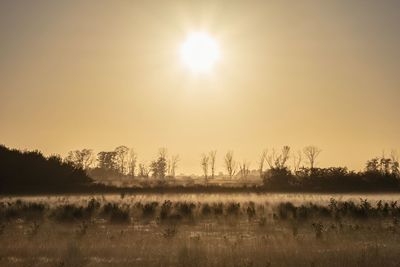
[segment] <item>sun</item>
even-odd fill
[[[180,54],[182,62],[187,66],[194,72],[199,73],[209,72],[213,67],[220,57],[220,52],[218,44],[215,39],[210,36],[206,33],[202,32],[193,32],[188,35],[186,40],[183,43],[180,48]]]

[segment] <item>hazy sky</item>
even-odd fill
[[[88,147],[98,150],[110,150],[122,144],[136,148],[141,160],[149,161],[156,153],[159,147],[167,147],[171,153],[180,155],[181,161],[177,172],[200,172],[200,154],[213,149],[218,150],[217,165],[222,170],[222,155],[229,149],[233,149],[238,160],[247,159],[255,169],[261,149],[289,145],[296,150],[313,143],[323,149],[319,162],[319,166],[346,165],[359,170],[368,158],[381,154],[383,150],[400,149],[400,1],[187,1],[39,1],[1,0],[0,5],[0,142],[11,147],[43,150],[46,154],[57,153],[65,155],[68,150]],[[220,47],[222,57],[211,73],[195,75],[182,64],[179,57],[179,47],[189,32],[204,31],[216,39]]]

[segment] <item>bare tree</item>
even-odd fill
[[[390,158],[385,158],[384,154],[380,160],[380,168],[381,172],[383,175],[387,175],[390,174],[390,170],[391,160]]]
[[[242,179],[246,179],[249,176],[250,172],[250,168],[249,170],[250,164],[250,163],[244,160],[240,165],[239,163],[240,175]]]
[[[400,174],[400,170],[399,159],[397,151],[393,150],[391,152],[391,159],[392,163],[391,168],[391,173],[396,176],[398,177]]]
[[[267,159],[268,151],[267,149],[264,149],[260,156],[259,167],[259,173],[260,177],[262,177],[264,170],[264,166]]]
[[[67,156],[65,160],[65,161],[70,163],[74,165],[75,167],[84,169],[85,170],[89,169],[91,165],[92,165],[94,161],[94,157],[93,150],[89,149],[84,149],[80,150],[70,151]]]
[[[280,153],[277,153],[275,149],[272,149],[271,153],[266,153],[265,160],[268,164],[270,168],[276,168],[280,169],[284,168],[290,156],[290,147],[288,146],[284,146],[281,151]]]
[[[385,155],[383,152],[381,157],[376,157],[368,161],[367,162],[366,167],[366,171],[375,173],[380,172],[381,175],[393,175],[396,177],[400,177],[400,168],[397,151],[393,150],[392,151],[390,155],[390,158],[385,157]]]
[[[367,172],[371,172],[375,173],[379,171],[379,157],[378,159],[377,157],[367,161],[366,166],[366,170]]]
[[[128,164],[128,169],[129,175],[133,178],[135,177],[136,173],[137,155],[134,149],[130,149],[129,153]]]
[[[94,162],[94,154],[92,149],[85,149],[81,150],[82,161],[83,169],[87,170],[88,169],[91,167]]]
[[[299,171],[301,163],[302,163],[302,153],[301,151],[297,151],[297,155],[295,154],[294,153],[292,157],[293,159],[293,169],[295,173],[298,171]]]
[[[121,174],[125,174],[126,172],[126,168],[129,150],[129,148],[125,146],[121,145],[122,146],[119,146],[114,150],[116,154],[116,162],[119,169],[119,171]]]
[[[160,148],[158,152],[159,156],[159,158],[162,158],[166,160],[167,158],[168,151],[167,148]]]
[[[265,160],[269,166],[269,168],[274,168],[275,166],[275,165],[276,151],[274,147],[270,153],[268,153],[268,150],[265,156]]]
[[[146,165],[147,164],[141,163],[138,165],[139,171],[139,177],[143,177],[145,178],[149,177],[150,170],[149,169]]]
[[[202,154],[201,159],[201,165],[204,177],[207,183],[208,175],[209,159],[210,159],[208,155]]]
[[[215,175],[215,171],[216,155],[217,151],[215,150],[213,150],[209,152],[209,156],[211,171],[211,178],[214,179]]]
[[[311,170],[314,169],[317,157],[318,157],[322,150],[315,146],[308,146],[303,149],[303,152],[305,156],[308,161]]]
[[[116,152],[114,151],[102,151],[97,154],[98,166],[101,169],[108,170],[117,171],[118,168],[116,162]]]
[[[236,174],[237,168],[237,162],[234,160],[233,155],[233,151],[229,151],[225,156],[224,160],[225,162],[225,166],[230,179],[232,179],[235,174]]]
[[[289,146],[285,146],[282,148],[281,155],[280,154],[279,159],[276,164],[279,168],[284,168],[286,163],[289,159],[290,155],[290,148]]]
[[[178,165],[179,159],[179,155],[173,155],[175,156],[171,156],[170,160],[168,162],[168,170],[169,176],[174,178],[175,176],[176,169]]]

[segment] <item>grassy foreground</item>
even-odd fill
[[[358,202],[347,201],[339,202],[333,199],[327,205],[308,203],[295,205],[291,203],[215,202],[189,202],[181,201],[149,202],[141,201],[130,202],[119,200],[108,202],[99,198],[89,198],[80,204],[71,202],[67,199],[61,197],[59,201],[45,202],[2,201],[0,205],[0,266],[244,266],[399,266],[400,238],[400,208],[395,201],[371,203],[362,199]]]

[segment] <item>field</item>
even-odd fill
[[[400,266],[400,207],[397,203],[400,195],[328,195],[294,194],[238,194],[214,195],[210,194],[166,195],[117,195],[22,197],[4,197],[0,199],[0,266],[238,266],[247,267],[256,266]]]

